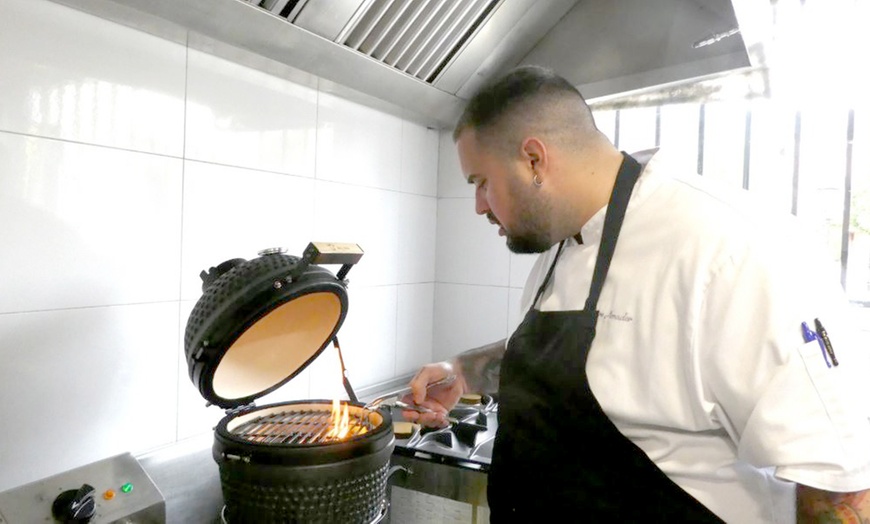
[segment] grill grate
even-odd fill
[[[349,440],[355,437],[373,431],[377,426],[365,412],[361,413],[349,412],[348,434],[341,438],[332,437],[329,433],[333,427],[331,408],[319,408],[273,412],[250,420],[232,429],[231,433],[250,442],[274,444],[313,445]]]

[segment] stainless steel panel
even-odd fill
[[[289,19],[296,25],[332,41],[336,39],[343,29],[349,22],[362,4],[362,0],[308,0],[296,16]]]
[[[395,35],[390,37],[390,43],[384,51],[379,54],[379,58],[383,61],[387,61],[387,59],[394,51],[398,52],[397,46],[401,43],[406,42],[410,37],[409,32],[416,24],[426,11],[431,8],[428,2],[410,0],[415,9],[409,15],[401,21],[401,28],[397,30],[393,27]]]
[[[411,29],[404,44],[393,58],[387,57],[386,62],[390,65],[403,69],[401,63],[409,53],[413,53],[420,45],[431,25],[437,23],[437,18],[443,9],[447,7],[447,0],[434,0],[427,3],[427,7],[419,22]]]
[[[470,24],[482,15],[483,10],[487,7],[486,2],[466,2],[461,12],[456,16],[451,24],[441,35],[436,43],[430,47],[429,51],[413,74],[419,78],[426,80],[433,74],[435,70],[448,56],[451,51],[458,45],[460,40],[469,29]]]
[[[487,21],[453,58],[434,82],[434,86],[446,92],[457,94],[461,98],[466,99],[477,90],[481,84],[498,72],[513,66],[534,47],[538,40],[576,4],[578,0],[548,0],[544,2],[529,0],[509,0],[498,5],[490,15]]]
[[[414,66],[415,62],[421,54],[428,53],[430,49],[430,44],[434,39],[437,43],[436,37],[443,34],[443,28],[451,19],[455,14],[460,6],[459,2],[455,1],[446,5],[445,9],[436,21],[431,29],[426,32],[422,41],[408,60],[403,70],[416,76],[416,72],[411,72],[411,68]]]
[[[128,522],[137,522],[145,524],[158,524],[166,522],[165,502],[161,492],[137,460],[129,452],[99,461],[0,493],[0,524],[30,524],[38,522],[53,522],[52,505],[57,496],[68,490],[77,490],[86,484],[94,488],[94,500],[96,504],[96,513],[91,522],[97,524]]]
[[[354,32],[354,43],[348,42],[347,45],[355,49],[359,49],[362,44],[368,39],[378,26],[387,27],[391,25],[385,18],[389,18],[388,14],[395,4],[395,0],[378,0],[374,7],[364,17],[360,24],[359,30]]]
[[[561,71],[590,98],[621,91],[633,90],[718,72],[716,67],[750,66],[740,35],[736,35],[709,46],[694,48],[694,43],[711,35],[734,28],[738,24],[730,0],[660,0],[652,3],[647,0],[622,0],[618,2],[579,2],[549,32],[521,62],[554,67]]]
[[[435,462],[396,455],[391,458],[391,466],[403,466],[411,471],[407,474],[397,474],[392,477],[391,484],[400,487],[474,505],[487,505],[486,493],[487,483],[487,475],[483,472],[472,469],[446,465]]]
[[[165,496],[166,506],[166,521],[170,524],[209,524],[218,522],[223,503],[218,467],[212,456],[213,433],[199,437],[150,452],[139,457],[139,462]]]
[[[384,44],[388,50],[394,42],[401,36],[401,30],[397,29],[399,22],[406,23],[410,19],[404,15],[412,12],[408,10],[415,4],[412,0],[400,0],[397,5],[390,14],[390,18],[384,25],[383,29],[378,37],[367,48],[362,50],[365,53],[378,59],[386,53],[381,54],[377,53],[381,45]]]

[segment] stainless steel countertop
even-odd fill
[[[140,463],[164,496],[166,503],[166,523],[171,524],[211,524],[220,522],[220,514],[223,504],[218,466],[212,457],[213,432],[174,444],[137,457]]]

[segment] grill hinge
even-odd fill
[[[250,403],[225,410],[225,413],[229,416],[234,416],[242,412],[256,407],[254,402]]]

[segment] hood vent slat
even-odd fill
[[[434,27],[425,37],[420,45],[416,49],[412,56],[407,62],[407,66],[402,70],[414,75],[422,68],[422,64],[413,72],[411,72],[412,67],[423,52],[430,48],[430,44],[436,36],[440,35],[447,36],[442,34],[442,29],[445,24],[454,14],[459,6],[459,3],[453,3],[452,5],[446,4],[443,13],[439,13],[438,19],[433,21]],[[431,52],[435,52],[435,48],[431,48]]]
[[[476,27],[475,23],[480,21],[490,7],[494,7],[493,3],[488,3],[484,1],[476,4],[472,2],[467,3],[464,10],[457,16],[431,49],[421,64],[412,74],[427,81],[433,74],[445,65],[447,60],[463,42],[462,38],[472,33]]]
[[[350,35],[356,43],[351,43],[351,38],[344,42],[338,41],[358,51],[359,48],[371,34],[379,23],[381,23],[385,16],[396,1],[397,0],[379,0],[376,6],[372,6],[368,11],[364,13],[360,24],[352,29]]]
[[[295,25],[354,50],[368,57],[432,85],[469,39],[504,0],[247,0],[248,2],[285,19]]]

